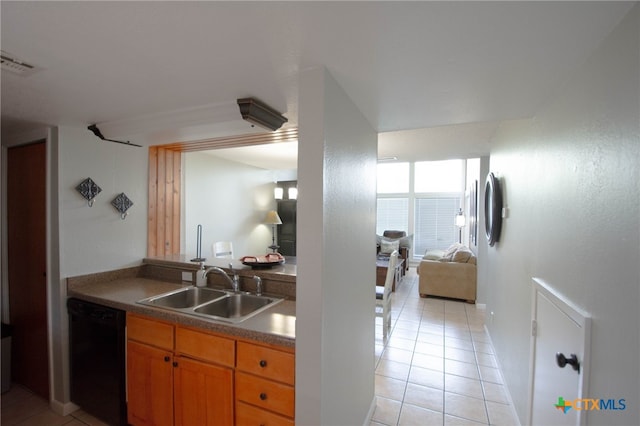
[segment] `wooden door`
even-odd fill
[[[173,425],[173,357],[171,352],[142,344],[129,340],[127,344],[127,385],[128,407],[128,422],[132,425],[141,425],[168,426]]]
[[[175,388],[174,392],[175,410],[175,426],[204,425],[233,425],[233,371],[228,368],[201,362],[182,357],[176,357],[177,364],[174,379]]]
[[[48,344],[46,270],[46,148],[45,141],[8,149],[7,186],[8,261],[9,299],[10,322],[13,326],[12,347],[12,379],[45,398],[49,398]]]

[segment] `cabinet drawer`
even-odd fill
[[[136,341],[169,350],[173,350],[174,336],[174,326],[170,324],[162,322],[149,318],[138,316],[131,314],[127,314],[127,338]]]
[[[293,387],[288,385],[278,383],[267,380],[248,374],[236,371],[236,399],[270,411],[282,414],[286,416],[293,417],[295,408],[295,392]]]
[[[235,341],[186,328],[176,327],[176,353],[186,355],[198,359],[212,362],[225,366],[234,367],[235,363]]]
[[[237,361],[237,369],[254,374],[258,375],[262,377],[293,385],[295,384],[295,354],[289,353],[244,342],[238,342],[237,347],[238,352]]]
[[[295,421],[289,418],[260,409],[242,402],[237,402],[236,407],[236,426],[294,426]]]

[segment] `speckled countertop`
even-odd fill
[[[131,268],[127,270],[114,271],[111,276],[104,277],[107,273],[95,274],[95,280],[92,275],[68,279],[68,297],[73,297],[134,313],[140,314],[184,325],[198,327],[203,329],[281,346],[295,347],[295,301],[285,300],[258,314],[238,324],[232,324],[220,321],[192,316],[168,310],[142,305],[135,302],[140,300],[184,287],[184,285],[139,276],[138,268]]]

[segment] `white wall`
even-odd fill
[[[300,86],[299,115],[300,130],[298,180],[298,256],[296,346],[296,423],[306,425],[364,425],[374,400],[374,392],[375,256],[376,157],[377,136],[371,126],[325,69],[312,69],[302,73]]]
[[[531,276],[540,277],[581,308],[592,315],[591,368],[588,372],[588,398],[624,398],[628,402],[626,411],[586,411],[588,424],[626,425],[640,424],[640,348],[638,327],[640,323],[640,122],[639,91],[640,61],[640,6],[636,5],[623,21],[584,65],[570,79],[562,90],[530,120],[515,121],[502,125],[493,142],[490,170],[500,176],[510,213],[503,226],[501,240],[497,245],[488,249],[488,279],[487,312],[495,311],[495,318],[489,329],[520,419],[525,421],[527,412],[530,321],[531,309]]]
[[[223,159],[200,152],[185,153],[184,173],[185,189],[183,231],[185,242],[182,252],[195,257],[197,246],[197,225],[202,224],[202,257],[212,258],[212,244],[216,241],[231,241],[234,246],[234,257],[263,254],[269,251],[268,247],[271,243],[272,234],[271,227],[263,224],[266,212],[277,208],[273,193],[275,172]]]
[[[52,407],[65,415],[72,407],[69,403],[68,362],[68,323],[66,311],[66,277],[122,268],[137,265],[146,254],[147,226],[147,203],[148,149],[100,141],[85,128],[61,127],[54,131],[48,141],[48,157],[50,162],[49,181],[51,188],[50,203],[52,210],[48,212],[51,222],[49,233],[54,246],[49,254],[50,270],[59,280],[50,283],[50,318],[52,359]],[[74,188],[87,177],[91,177],[102,189],[91,208]],[[122,191],[135,203],[123,221],[111,202]]]
[[[91,132],[83,128],[59,127],[59,162],[60,254],[61,276],[66,277],[110,270],[140,264],[141,259],[146,256],[147,234],[148,186],[148,149],[128,146],[98,140]],[[91,177],[102,189],[91,208],[74,188],[87,177]],[[116,209],[111,205],[111,201],[122,191],[134,202],[126,219],[122,220]]]

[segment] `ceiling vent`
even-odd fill
[[[1,51],[1,69],[20,75],[25,76],[32,73],[37,69],[33,66],[16,58],[4,51]]]
[[[236,99],[243,119],[251,123],[268,129],[274,131],[281,127],[288,119],[283,116],[278,112],[265,104],[253,98]]]

